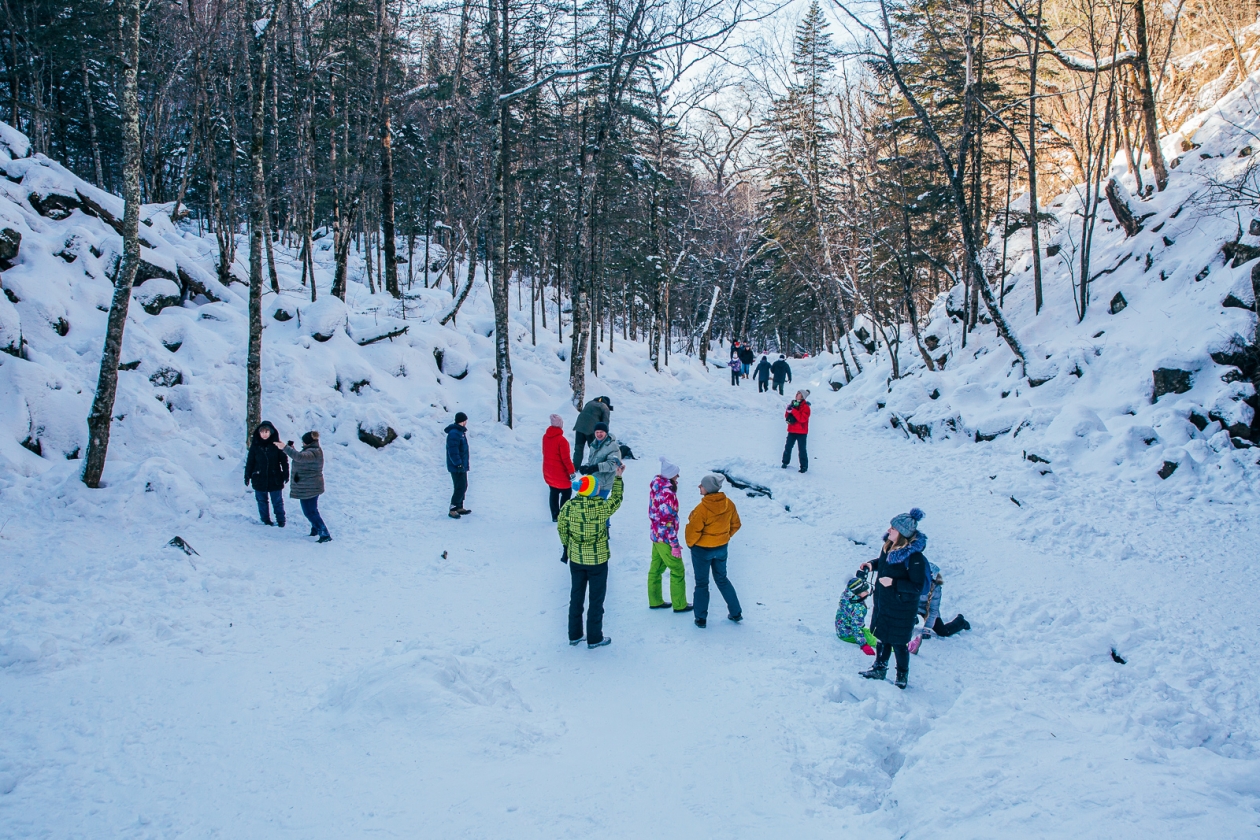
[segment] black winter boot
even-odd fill
[[[867,670],[860,672],[860,676],[868,679],[885,680],[887,672],[887,661],[882,662],[877,660],[872,667]]]
[[[903,690],[907,687],[908,681],[908,670],[897,670],[896,672],[895,683],[896,687]]]

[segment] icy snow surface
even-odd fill
[[[1090,457],[1118,433],[1113,414],[1084,402],[1038,415],[1031,440],[1068,442],[1044,464],[1023,459],[1026,438],[943,435],[924,442],[888,425],[878,360],[855,385],[831,392],[832,359],[794,361],[795,385],[812,388],[811,472],[779,469],[785,400],[676,355],[667,373],[652,373],[642,347],[619,339],[587,391],[613,398],[612,430],[640,456],[627,470],[626,502],[613,520],[606,648],[569,647],[565,635],[569,579],[547,511],[538,453],[548,413],[576,417],[567,400],[567,347],[541,326],[531,346],[528,312],[513,314],[516,429],[495,424],[490,301],[481,275],[455,327],[436,326],[450,289],[410,291],[407,312],[364,286],[356,254],[347,305],[328,296],[329,238],[316,242],[321,299],[312,306],[293,251],[278,250],[282,294],[264,297],[264,413],[288,439],[316,427],[325,442],[327,491],[320,504],[335,541],[315,546],[293,501],[286,530],[259,525],[251,493],[242,487],[245,333],[243,286],[216,283],[212,241],[146,207],[149,262],[180,269],[210,291],[150,314],[140,307],[183,283],[156,277],[138,286],[126,336],[117,408],[104,489],[89,492],[78,480],[85,419],[96,375],[118,236],[99,218],[75,209],[59,220],[37,213],[28,196],[85,194],[114,215],[122,208],[5,133],[0,223],[23,234],[17,263],[1,275],[0,344],[16,335],[19,356],[0,356],[0,837],[832,837],[848,829],[879,837],[1250,837],[1260,832],[1260,690],[1252,663],[1258,579],[1254,466],[1241,460],[1228,472],[1219,453],[1163,482],[1140,463]],[[964,612],[973,631],[924,643],[905,692],[856,677],[870,659],[834,636],[835,603],[854,567],[872,556],[890,517],[915,505],[927,511],[928,557],[944,571],[944,618]],[[734,493],[745,527],[733,540],[729,570],[744,606],[744,624],[725,622],[719,600],[704,631],[685,616],[646,608],[647,486],[660,454],[681,465],[684,510],[695,505],[700,475],[715,467],[772,489],[773,499]],[[448,520],[442,429],[457,409],[470,414],[470,518]],[[983,410],[992,380],[947,369],[942,390],[951,404]],[[399,438],[378,451],[359,438],[389,427]],[[180,535],[197,554],[166,546]],[[1133,339],[1133,356],[1155,353]]]

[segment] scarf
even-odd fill
[[[922,532],[917,532],[909,544],[899,549],[890,550],[887,554],[886,559],[889,564],[898,564],[905,563],[912,554],[918,552],[922,552],[926,546],[926,537]]]

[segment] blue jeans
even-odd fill
[[[695,619],[707,619],[710,596],[709,589],[710,569],[715,584],[726,602],[729,616],[740,616],[742,612],[735,589],[727,577],[726,571],[727,557],[727,544],[718,547],[710,548],[695,546],[690,548],[694,575],[695,587],[693,600]]]
[[[270,505],[274,509],[277,524],[283,526],[286,522],[282,490],[266,491],[255,490],[255,496],[261,521],[271,523],[271,516],[268,504],[268,499],[270,496]]]
[[[329,533],[318,509],[318,495],[312,498],[299,500],[301,507],[303,513],[310,522],[313,530],[319,536],[329,536]]]

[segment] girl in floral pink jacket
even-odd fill
[[[672,607],[675,612],[687,612],[693,608],[686,601],[685,567],[681,558],[681,546],[678,540],[679,520],[679,505],[676,493],[679,468],[662,456],[660,473],[653,478],[650,487],[649,514],[652,551],[648,582],[649,607],[653,609]],[[664,602],[662,594],[662,576],[667,569],[670,575],[671,602]]]

